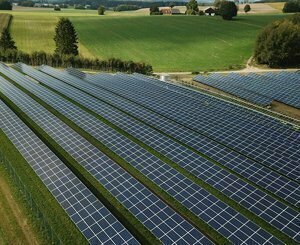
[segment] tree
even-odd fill
[[[77,45],[78,41],[77,34],[73,25],[71,21],[67,18],[60,18],[55,30],[55,35],[54,39],[56,46],[55,53],[59,55],[78,55],[78,47]]]
[[[244,7],[244,9],[245,13],[249,12],[251,9],[250,5],[248,4],[247,3]]]
[[[104,15],[105,11],[105,7],[103,6],[99,6],[98,11],[98,15]]]
[[[170,8],[172,8],[176,5],[175,4],[174,2],[170,2],[169,5]]]
[[[160,14],[159,7],[157,5],[153,5],[151,6],[150,7],[150,15],[155,15]]]
[[[257,39],[254,53],[254,57],[258,63],[262,64],[266,64],[272,67],[274,67],[300,65],[300,14],[293,15],[295,16],[278,21],[273,22],[262,30]]]
[[[296,1],[298,0],[294,1],[288,1],[285,3],[282,11],[285,13],[293,13],[300,12],[300,0]]]
[[[7,28],[6,28],[2,31],[0,39],[0,49],[3,50],[10,50],[8,49],[13,50],[11,49],[16,50],[17,50],[17,46],[16,48],[15,43],[11,37],[9,32]]]
[[[189,15],[190,14],[194,15],[198,14],[199,10],[197,1],[195,0],[191,0],[187,3],[186,7],[187,9],[186,13]]]
[[[220,6],[219,13],[225,21],[226,20],[232,20],[233,17],[237,15],[237,7],[234,2],[230,1],[222,1]]]
[[[9,1],[5,0],[0,0],[0,10],[12,10],[12,5]]]

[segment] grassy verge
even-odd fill
[[[134,216],[108,191],[78,163],[61,147],[45,132],[24,113],[13,103],[4,95],[1,92],[0,95],[5,102],[36,134],[71,170],[93,193],[118,219],[140,242],[144,244],[158,244],[159,242],[149,230],[145,228],[143,224]],[[17,86],[28,93],[41,104],[53,113],[55,111],[39,99],[32,94],[31,94],[15,83],[13,83]],[[66,122],[66,121],[61,115],[59,118]]]
[[[48,223],[52,228],[55,233],[61,241],[66,244],[86,244],[87,242],[65,212],[57,202],[50,192],[46,188],[42,182],[32,169],[13,145],[1,130],[0,135],[1,149],[5,156],[10,161],[12,166],[30,193],[32,198],[38,206],[40,210],[46,218]],[[41,225],[40,220],[31,215],[31,219],[34,226],[37,230]],[[47,244],[46,237],[41,233],[41,241],[44,240],[43,244]],[[26,207],[26,211],[30,214],[30,207],[23,205]],[[19,198],[25,198],[19,192]]]

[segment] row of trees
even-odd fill
[[[119,6],[113,8],[113,9],[115,12],[128,11],[136,10],[140,9],[140,7],[136,5],[122,4],[121,5],[117,5]]]
[[[4,29],[0,38],[0,61],[12,63],[21,62],[30,65],[36,66],[46,64],[55,67],[69,67],[71,66],[76,68],[93,69],[107,71],[137,72],[144,74],[152,74],[152,66],[144,63],[129,61],[123,61],[119,59],[112,58],[107,60],[101,60],[93,58],[86,58],[79,56],[78,47],[78,38],[74,27],[70,20],[66,18],[61,18],[56,26],[54,39],[56,46],[56,48],[53,54],[48,54],[44,52],[34,52],[30,54],[17,50],[15,43],[11,37],[8,28]]]
[[[9,1],[5,0],[0,0],[0,10],[12,10],[12,5]]]

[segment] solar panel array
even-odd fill
[[[175,212],[145,187],[97,149],[61,121],[35,102],[29,97],[13,86],[5,81],[0,82],[0,91],[13,101],[16,105],[42,128],[67,152],[79,163],[84,167],[131,212],[156,236],[165,243],[195,243],[200,242],[210,244],[211,242],[190,224]],[[9,68],[2,68],[1,71],[9,76]],[[17,75],[14,80],[18,81]],[[27,79],[23,76],[23,80]],[[66,105],[69,102],[65,101]]]
[[[230,73],[226,76],[214,73],[207,76],[198,75],[194,79],[195,81],[217,88],[259,105],[265,106],[270,104],[274,100],[290,105],[297,108],[300,108],[300,75],[296,72],[281,72],[279,73],[269,72],[261,75],[254,73],[250,73],[246,75],[242,75],[235,73]]]
[[[117,107],[167,134],[203,153],[207,156],[240,174],[257,184],[293,204],[299,206],[300,198],[299,185],[275,172],[236,152],[231,150],[220,144],[181,126],[172,121],[155,114],[149,110],[130,101],[120,97],[98,86],[95,88],[88,88],[88,84],[84,85],[80,84],[79,88],[116,107]],[[138,130],[132,130],[132,135],[144,136],[142,140],[149,142],[151,146],[158,149],[166,145],[161,145],[160,139],[164,139],[163,135],[149,137],[153,133],[143,133],[148,126],[144,125],[142,127],[138,127]],[[110,116],[112,109],[109,109],[110,113],[105,112],[101,113],[101,109],[106,108],[108,106],[102,103],[96,111],[104,116]],[[95,85],[98,85],[97,78],[94,76],[87,75],[86,80]],[[65,76],[65,81],[75,85],[76,78],[66,79],[68,77],[62,74],[61,79]],[[112,120],[118,120],[120,114]],[[108,74],[108,79],[112,79],[112,76]],[[131,126],[133,120],[130,120],[129,126]],[[93,105],[90,109],[96,109]],[[73,70],[68,69],[68,73]],[[165,155],[168,151],[163,152]],[[171,141],[173,145],[175,143]],[[122,126],[122,124],[117,125]]]
[[[14,68],[21,70],[26,76],[4,65],[0,65],[0,72],[42,100],[104,145],[149,179],[160,189],[176,200],[223,236],[234,243],[257,243],[282,244],[280,240],[265,230],[251,220],[256,216],[264,220],[277,230],[292,238],[296,242],[300,242],[299,218],[300,191],[298,158],[300,152],[297,146],[300,141],[299,133],[290,126],[258,113],[198,92],[138,74],[128,75],[120,73],[115,75],[101,74],[90,75],[71,68],[63,72],[44,65],[37,70],[22,64],[15,64]],[[151,232],[164,243],[193,243],[210,244],[210,240],[117,164],[71,128],[9,82],[1,78],[0,91],[6,96],[40,127],[74,159],[80,164]],[[160,154],[170,161],[217,190],[253,214],[246,217],[213,195],[158,157]],[[104,119],[103,121],[72,103],[73,100]],[[142,145],[155,149],[158,155],[154,154]],[[109,125],[116,125],[121,131],[117,131]],[[60,94],[68,97],[72,101],[62,98]],[[130,139],[122,132],[130,134]]]
[[[85,121],[83,115],[76,114],[76,109],[72,108],[71,112],[74,114],[73,120],[83,127],[86,125],[85,129],[127,161],[134,166],[150,179],[160,186],[164,190],[170,194],[198,216],[206,221],[222,234],[234,242],[241,242],[245,240],[250,242],[274,239],[267,233],[225,204],[218,200],[200,187],[194,184],[179,173],[137,145],[128,140],[99,122],[95,121]],[[54,88],[55,84],[63,83],[54,80],[49,77],[42,76],[38,80]],[[69,96],[76,93],[71,87],[67,86],[66,88],[59,90],[57,85],[58,91]],[[61,108],[60,111],[67,113],[68,108]],[[87,100],[83,96],[80,101]],[[237,228],[237,224],[241,224],[241,228]],[[100,133],[95,130],[93,132],[93,127],[97,129]],[[67,85],[61,84],[62,87]],[[45,95],[41,96],[46,99]],[[56,104],[63,104],[59,102]],[[25,69],[22,70],[27,72]],[[60,109],[56,106],[55,108]],[[56,101],[57,99],[52,100]]]
[[[124,227],[105,207],[91,192],[64,164],[9,108],[0,100],[0,128],[7,136],[45,185],[78,228],[91,244],[102,243],[111,243],[116,244],[127,243],[138,244],[137,240],[127,231]],[[0,83],[4,82],[1,78]]]
[[[156,150],[204,181],[218,189],[231,198],[272,224],[277,228],[293,238],[297,239],[298,229],[297,225],[298,213],[292,209],[286,206],[247,183],[189,150],[178,143],[157,132],[119,112],[99,101],[95,101],[91,96],[89,101],[85,93],[80,96],[71,96],[76,93],[70,89],[64,94],[81,103],[113,123],[152,147]],[[104,134],[109,129],[93,120],[85,121],[83,116],[77,113],[73,121],[77,121],[93,136],[106,144],[114,142],[113,132],[110,131],[108,135]],[[75,78],[69,77],[63,74],[60,77],[59,74],[51,73],[52,76],[57,76],[64,81],[93,94],[97,97],[98,92],[102,94],[97,88]],[[48,86],[56,82],[45,75],[39,73],[30,68],[26,69],[23,65],[23,71],[41,81],[49,80]],[[100,138],[96,131],[91,128],[92,125],[102,132]],[[293,191],[295,195],[300,191],[299,187]],[[61,108],[61,112],[66,112],[68,108]],[[45,95],[41,95],[41,99],[46,100]],[[55,99],[58,105],[62,103]],[[75,110],[71,109],[73,115]]]
[[[110,80],[99,79],[98,84],[120,95],[144,106],[151,110],[192,130],[224,145],[231,149],[240,153],[258,162],[263,165],[274,169],[286,176],[298,181],[300,177],[300,167],[298,163],[300,156],[300,151],[298,142],[300,141],[299,132],[295,131],[291,126],[282,124],[274,119],[253,112],[246,109],[203,94],[198,93],[197,98],[193,95],[187,96],[169,89],[169,85],[162,87],[143,81],[133,76],[118,74]]]

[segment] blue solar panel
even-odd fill
[[[174,196],[175,198],[201,218],[207,213],[209,213],[214,216],[222,215],[220,216],[226,215],[227,219],[230,214],[235,214],[228,220],[226,220],[226,224],[219,224],[218,231],[222,229],[226,230],[227,223],[232,223],[232,226],[236,229],[235,224],[240,224],[242,219],[244,226],[248,227],[249,224],[258,228],[255,232],[249,227],[252,231],[251,235],[259,232],[261,237],[260,242],[264,239],[275,239],[272,236],[259,228],[225,204],[219,201],[200,187],[194,184],[179,173],[162,162],[155,157],[127,139],[116,133],[105,142],[103,138],[102,141],[109,147],[115,147],[115,152],[139,170],[149,178],[151,179],[163,189]],[[56,87],[59,91],[65,94],[69,91],[72,91],[72,94],[77,94],[81,91],[74,92],[72,88],[68,86],[64,89],[60,90],[59,87],[64,85],[62,84],[58,85],[59,82],[55,80],[47,81],[44,76],[43,82],[50,86]],[[233,233],[228,238],[234,241],[242,241]],[[222,213],[209,212],[214,206]],[[102,127],[100,131],[102,134],[107,130]],[[211,216],[211,220],[207,223],[212,224],[215,222]],[[252,241],[251,236],[246,240]],[[110,137],[107,133],[104,138]],[[98,123],[96,129],[101,125]],[[204,208],[207,212],[203,213]],[[113,134],[112,130],[109,134]],[[206,200],[210,200],[207,204]]]
[[[265,105],[270,104],[272,100],[276,100],[281,102],[295,107],[300,108],[300,81],[299,83],[300,76],[292,72],[274,73],[269,73],[259,75],[252,73],[245,75],[240,75],[236,73],[230,73],[226,76],[217,74],[212,74],[208,76],[203,76],[199,75],[194,78],[194,80],[205,84],[211,86],[215,87],[232,94],[260,105]],[[266,102],[264,104],[264,98],[266,98]]]
[[[266,194],[218,167],[174,141],[155,131],[145,125],[139,123],[126,115],[119,112],[98,101],[91,100],[89,103],[81,102],[86,106],[106,119],[117,125],[132,135],[140,139],[145,143],[186,169],[201,179],[212,185],[234,200],[252,211],[260,210],[256,214],[270,222],[277,228],[281,230],[285,226],[286,233],[292,237],[297,239],[298,229],[295,230],[298,213],[292,209],[280,203]],[[73,77],[69,77],[64,74],[58,74],[50,73],[53,75],[72,85],[92,94],[97,97],[103,93],[98,88],[80,81]],[[83,126],[87,126],[87,131],[97,139],[97,131],[95,132],[81,119]],[[81,97],[73,97],[77,102],[88,101],[88,97],[84,95]],[[105,126],[97,124],[96,120],[92,123],[98,129],[102,131],[106,131]],[[100,141],[114,142],[109,136],[103,135],[104,139],[98,137]],[[272,216],[266,215],[269,210],[276,210],[277,214]],[[286,221],[283,223],[278,221],[280,218]],[[48,76],[44,76],[41,80],[45,81]],[[120,147],[116,146],[112,148],[116,150]],[[295,192],[300,192],[299,186]],[[269,203],[263,206],[263,202]],[[189,161],[184,161],[187,157]],[[66,109],[61,110],[66,112]],[[79,118],[83,117],[78,115]]]
[[[210,243],[210,241],[186,221],[163,202],[111,160],[54,116],[40,106],[30,98],[7,82],[2,81],[0,85],[0,90],[35,121],[41,127],[76,160],[84,167],[127,208],[155,235],[165,243],[176,242],[181,242],[192,243],[197,242]],[[19,78],[27,80],[22,74],[10,73],[9,67],[0,69],[9,76],[14,75],[14,80],[20,82]],[[183,229],[187,235],[177,240],[173,240],[172,234]],[[72,106],[72,104],[65,100],[66,105]],[[167,215],[166,219],[161,218]]]
[[[251,160],[229,149],[222,145],[192,131],[187,129],[176,123],[160,116],[132,102],[120,97],[115,94],[103,89],[98,86],[98,90],[94,89],[87,91],[93,94],[97,93],[97,97],[113,105],[142,120],[186,144],[203,153],[222,164],[228,167],[252,181],[276,194],[280,197],[285,199],[291,203],[297,205],[300,199],[299,194],[299,185],[293,182],[271,170],[266,168]],[[97,78],[93,75],[87,75],[85,79],[95,85],[98,85]],[[112,75],[101,74],[101,79],[112,79]],[[142,75],[135,75],[148,80],[150,80]],[[74,84],[74,79],[70,79],[69,82]],[[156,79],[150,79],[154,82],[158,84]],[[68,69],[68,72],[72,72],[72,69]],[[163,152],[165,155],[168,151]],[[140,133],[139,131],[135,133]]]
[[[297,180],[300,172],[296,159],[300,155],[300,151],[296,144],[298,133],[289,126],[281,124],[275,120],[235,105],[198,93],[197,95],[203,99],[200,103],[200,98],[191,98],[195,95],[188,96],[184,96],[168,89],[142,84],[134,78],[123,75],[119,75],[108,81],[103,79],[98,81],[100,85],[113,90],[123,96],[143,105],[144,106],[195,131],[212,139],[216,140],[264,165],[271,167]],[[255,145],[256,141],[260,144]]]
[[[124,227],[103,205],[90,191],[64,164],[9,108],[0,100],[0,129],[4,132],[24,158],[32,168],[65,211],[90,243],[110,243],[117,244],[124,243],[137,244],[137,241]],[[102,225],[105,221],[109,221],[106,225]]]

